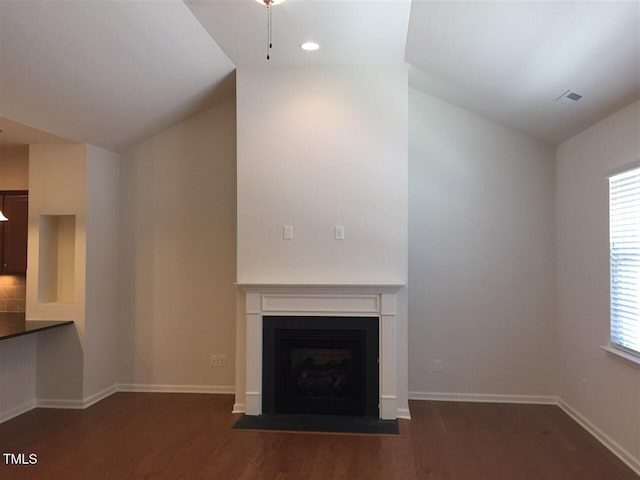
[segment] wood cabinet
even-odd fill
[[[0,209],[9,220],[0,222],[0,235],[1,239],[0,256],[0,273],[5,274],[25,274],[27,266],[27,246],[28,224],[28,191],[0,191]]]

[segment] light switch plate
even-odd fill
[[[286,240],[292,240],[293,238],[294,233],[293,226],[291,225],[285,225],[283,229],[283,239]]]
[[[338,240],[344,240],[345,238],[345,231],[344,226],[335,226],[335,239]]]

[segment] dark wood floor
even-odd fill
[[[529,480],[639,480],[636,475],[557,407],[547,406],[413,401],[411,405],[412,421],[401,421],[401,435],[376,436],[244,431],[230,429],[238,416],[230,413],[234,397],[225,395],[118,393],[84,411],[37,409],[0,425],[0,453],[37,453],[38,464],[26,466],[6,466],[0,457],[0,479],[88,480],[93,479],[266,479],[289,480],[309,479],[328,480],[332,479]]]

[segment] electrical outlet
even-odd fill
[[[211,354],[210,357],[210,366],[214,367],[218,367],[219,363],[219,356],[216,354]]]
[[[218,359],[218,366],[221,367],[225,367],[227,361],[226,354],[219,354]]]
[[[444,364],[443,360],[433,360],[433,371],[436,373],[442,373],[444,370]]]

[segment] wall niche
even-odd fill
[[[75,270],[75,242],[76,220],[75,215],[40,215],[39,220],[39,260],[38,303],[73,303],[74,296]]]

